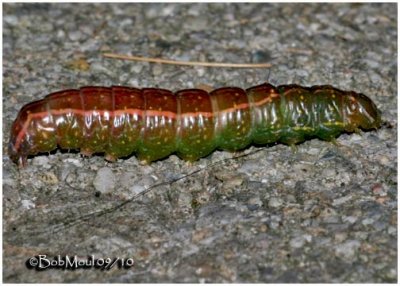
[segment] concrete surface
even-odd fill
[[[397,4],[68,4],[7,4],[3,6],[3,276],[4,282],[338,282],[397,282],[397,275],[397,14]],[[29,159],[28,167],[20,170],[8,159],[6,151],[11,124],[22,105],[57,90],[88,85],[126,85],[142,87],[163,87],[174,91],[199,85],[251,87],[267,80],[274,84],[296,83],[304,85],[326,84],[365,93],[377,103],[387,124],[377,131],[340,135],[337,146],[315,139],[299,145],[296,154],[287,146],[251,147],[238,155],[219,151],[190,165],[173,156],[144,167],[133,157],[113,164],[105,162],[101,155],[83,159],[78,153],[58,152]],[[127,269],[62,271],[55,269],[38,272],[25,266],[25,261],[38,254],[104,258],[133,258],[134,266]],[[102,58],[102,51],[182,60],[232,62],[271,62],[272,69],[197,68],[122,61]],[[156,184],[144,195],[131,199],[135,195]],[[190,173],[183,180],[172,181]]]

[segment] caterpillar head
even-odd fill
[[[345,118],[347,118],[346,131],[352,132],[358,128],[366,130],[375,129],[379,128],[381,125],[381,117],[380,112],[377,107],[370,98],[365,95],[360,93],[350,92],[345,98],[345,107],[344,105]]]

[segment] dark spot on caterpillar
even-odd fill
[[[376,129],[381,126],[380,113],[375,104],[365,95],[351,91],[343,91],[327,85],[323,86],[303,87],[296,85],[284,85],[276,87],[266,83],[246,90],[233,87],[219,88],[209,93],[198,89],[181,90],[175,93],[164,89],[152,88],[139,89],[126,87],[84,87],[77,90],[60,91],[49,95],[43,99],[25,105],[20,111],[12,126],[9,147],[9,157],[20,166],[25,166],[28,156],[51,151],[57,148],[72,150],[79,149],[82,154],[89,156],[94,153],[105,153],[105,159],[112,161],[136,153],[139,159],[148,162],[163,158],[173,153],[186,160],[193,161],[209,154],[217,148],[230,151],[240,150],[253,143],[265,145],[277,142],[293,145],[314,137],[330,141],[343,132]]]

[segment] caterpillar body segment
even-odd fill
[[[293,145],[314,137],[330,141],[343,132],[353,132],[359,129],[369,130],[379,128],[381,124],[380,113],[375,104],[365,95],[351,91],[343,91],[328,85],[322,86],[304,87],[296,85],[286,85],[276,86],[267,83],[244,90],[234,87],[219,88],[209,93],[199,89],[190,89],[173,92],[157,88],[147,88],[141,89],[117,86],[109,87],[85,87],[75,90],[67,90],[53,93],[40,100],[25,105],[20,111],[12,126],[9,147],[9,153],[11,160],[21,166],[26,164],[28,156],[51,151],[57,148],[68,149],[80,149],[82,154],[105,153],[106,159],[111,161],[135,153],[139,159],[149,162],[164,158],[173,153],[188,161],[194,161],[209,154],[216,149],[234,151],[242,149],[253,143],[262,144],[277,142]]]

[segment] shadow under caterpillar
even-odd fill
[[[219,88],[209,93],[199,89],[188,89],[175,92],[157,88],[147,88],[141,89],[117,86],[109,87],[85,87],[53,93],[42,99],[23,106],[12,126],[9,147],[9,155],[12,161],[22,167],[26,165],[28,156],[57,149],[80,149],[82,154],[104,153],[107,160],[112,161],[135,153],[140,160],[149,162],[161,159],[175,153],[184,160],[194,161],[209,154],[216,149],[232,151],[240,150],[251,144],[266,144],[277,142],[293,145],[314,137],[329,141],[334,140],[341,132],[354,132],[360,129],[367,130],[380,128],[381,124],[380,113],[373,101],[363,94],[352,91],[343,91],[328,85],[307,87],[296,85],[286,85],[276,86],[266,83],[245,90],[234,87]]]

